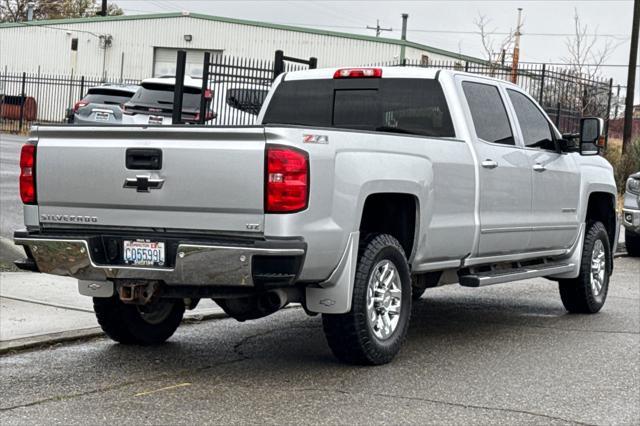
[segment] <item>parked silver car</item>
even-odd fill
[[[122,121],[122,105],[131,99],[134,94],[141,88],[137,85],[105,84],[100,86],[90,88],[85,96],[75,104],[73,109],[69,115],[69,122],[75,124],[88,124],[92,125],[101,124],[120,124]]]
[[[625,242],[628,254],[635,257],[640,257],[640,171],[631,175],[626,182],[626,190],[624,196],[623,219],[623,224],[625,228]]]

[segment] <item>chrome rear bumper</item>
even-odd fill
[[[95,263],[91,256],[90,245],[86,239],[47,238],[39,237],[33,238],[14,236],[14,242],[25,247],[35,262],[39,272],[72,277],[82,280],[133,279],[158,280],[170,285],[237,286],[243,287],[254,286],[255,276],[252,265],[255,256],[278,257],[288,256],[298,258],[301,267],[305,249],[288,247],[279,248],[275,242],[272,247],[254,247],[227,245],[182,243],[178,245],[171,267],[148,267],[102,264]],[[293,282],[298,270],[295,274],[289,274]]]

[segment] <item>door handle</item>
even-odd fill
[[[481,164],[483,168],[493,169],[497,167],[498,167],[498,163],[496,161],[489,159],[483,160]]]
[[[533,166],[533,170],[537,172],[543,172],[547,169],[546,168],[543,164],[537,163]]]

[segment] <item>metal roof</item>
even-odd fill
[[[42,26],[54,26],[68,24],[77,24],[119,21],[126,21],[179,18],[190,18],[234,24],[289,31],[358,40],[409,47],[465,61],[476,63],[486,63],[483,59],[473,57],[422,44],[404,40],[355,34],[311,28],[240,19],[186,12],[172,12],[168,13],[130,15],[61,19],[6,23],[0,24],[0,29],[21,27]]]

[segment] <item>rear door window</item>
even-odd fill
[[[100,104],[115,105],[120,105],[130,100],[134,93],[109,89],[90,89],[87,94],[82,100],[88,103]]]
[[[456,137],[446,100],[439,82],[431,79],[384,79],[369,79],[337,80],[329,79],[286,81],[280,84],[269,103],[263,122],[265,124],[293,124],[314,127],[330,127],[370,131],[392,132],[439,137]]]
[[[131,104],[152,107],[156,107],[172,109],[173,105],[174,89],[174,85],[169,85],[153,83],[142,84],[142,88],[138,90],[131,100]],[[184,86],[183,107],[184,110],[198,110],[200,106],[201,89],[187,86]]]
[[[477,137],[488,142],[510,145],[515,145],[515,141],[513,135],[510,125],[508,116],[497,86],[482,83],[468,82],[462,84],[464,93],[470,110]]]

